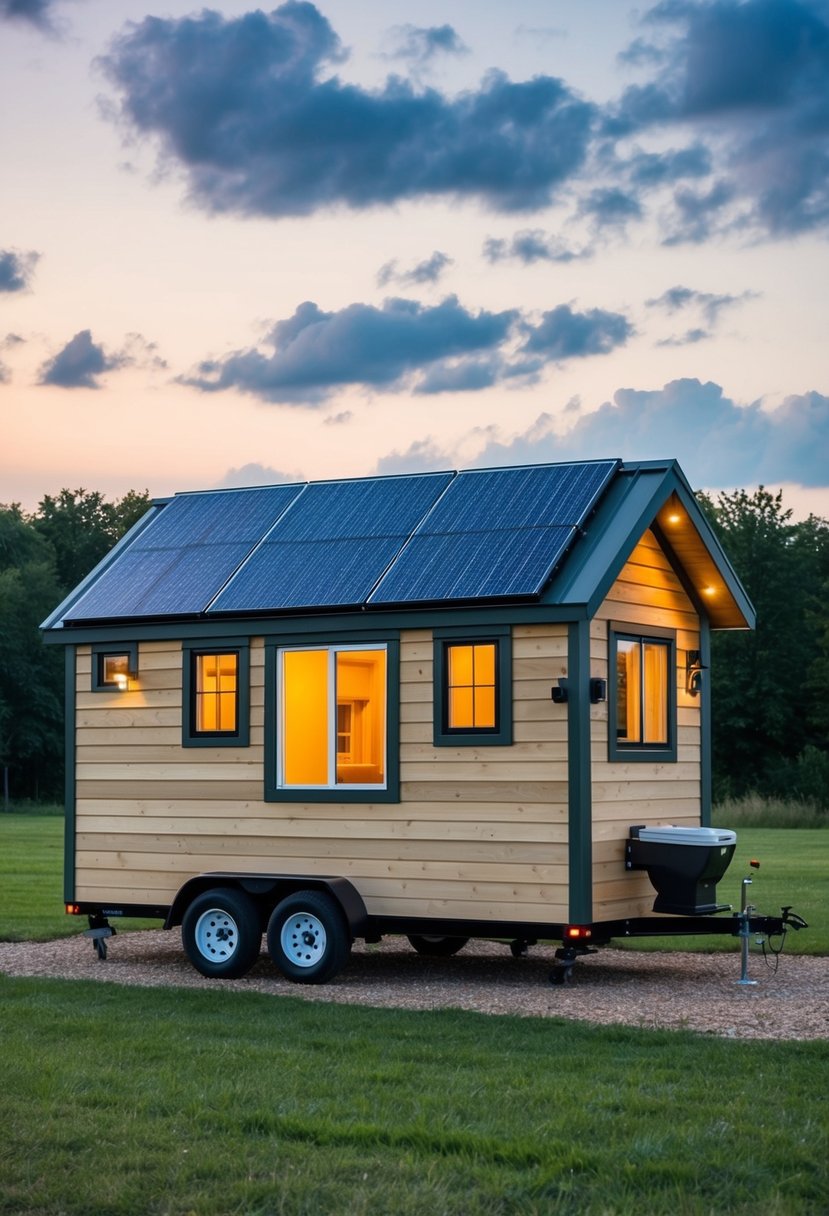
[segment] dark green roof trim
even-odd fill
[[[590,627],[586,621],[570,624],[568,634],[567,719],[568,723],[569,877],[569,921],[574,924],[590,924],[593,919],[592,896],[592,807],[591,728],[589,687],[590,671]]]
[[[712,700],[710,679],[711,655],[711,640],[709,622],[703,617],[700,622],[700,656],[704,674],[700,693],[701,769],[701,826],[711,826],[712,816]]]

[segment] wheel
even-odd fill
[[[350,932],[339,904],[325,892],[310,890],[295,893],[285,898],[275,909],[268,924],[267,935],[268,951],[275,965],[286,978],[296,983],[315,984],[324,983],[340,972],[348,959],[351,948]]]
[[[469,941],[469,937],[460,937],[433,935],[409,935],[408,940],[412,947],[420,954],[441,957],[449,957],[458,953]]]
[[[252,900],[242,891],[229,888],[207,891],[196,897],[187,908],[182,921],[182,941],[185,952],[196,969],[205,976],[216,978],[238,978],[247,973],[258,957],[261,949],[262,930],[258,912]]]

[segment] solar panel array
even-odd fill
[[[538,596],[616,471],[617,461],[597,462],[364,479],[177,495],[98,575],[62,616],[68,622],[181,616],[281,612],[293,610],[491,600]]]

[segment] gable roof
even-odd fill
[[[383,477],[180,494],[155,505],[41,626],[48,632],[118,622],[211,619],[321,611],[488,604],[505,602],[597,606],[644,530],[654,522],[663,543],[689,578],[689,593],[702,580],[696,599],[717,628],[753,625],[753,610],[675,462],[624,465],[618,460],[597,461]],[[659,521],[666,504],[680,504],[686,526],[679,530]],[[702,594],[715,580],[720,591],[717,604]]]

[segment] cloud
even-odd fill
[[[715,178],[708,190],[677,192],[671,240],[705,241],[713,232],[746,227],[778,237],[828,228],[829,220],[829,12],[823,0],[662,0],[644,15],[653,40],[637,39],[628,57],[653,70],[651,78],[626,90],[607,127],[627,136],[677,125],[692,129],[708,149]]]
[[[426,283],[436,283],[447,267],[453,264],[453,259],[441,251],[435,251],[429,258],[417,264],[407,271],[399,271],[396,259],[386,263],[380,269],[376,277],[379,286],[385,286],[392,282],[401,285],[420,285]]]
[[[508,337],[518,316],[515,311],[470,313],[452,295],[436,306],[426,307],[413,300],[388,298],[381,307],[357,303],[336,312],[324,312],[313,302],[302,303],[289,319],[275,323],[265,340],[266,352],[256,349],[235,352],[222,360],[202,362],[195,375],[183,381],[205,391],[235,388],[273,402],[316,405],[342,386],[353,385],[396,391],[410,385],[416,374],[432,364],[451,359],[462,359],[500,346]]]
[[[599,309],[594,309],[581,313],[576,312],[568,305],[561,305],[545,313],[539,325],[527,327],[528,337],[522,349],[527,354],[543,355],[547,359],[558,361],[591,355],[606,354],[618,346],[624,345],[634,332],[633,326],[623,315]]]
[[[451,25],[447,24],[434,27],[419,27],[409,24],[393,27],[391,34],[398,44],[395,50],[387,54],[386,58],[411,60],[420,65],[425,64],[439,54],[464,55],[468,53],[468,48]]]
[[[414,441],[404,453],[394,451],[379,460],[375,469],[376,475],[388,475],[404,473],[431,472],[453,467],[453,459],[430,438]]]
[[[510,241],[502,238],[487,238],[482,250],[484,258],[492,264],[506,260],[517,260],[527,265],[540,261],[559,263],[567,263],[592,256],[590,249],[575,250],[569,248],[556,236],[547,234],[541,229],[527,229],[516,232]]]
[[[698,314],[704,323],[686,330],[683,335],[675,335],[658,341],[657,346],[676,347],[696,343],[711,337],[723,311],[758,298],[760,293],[748,290],[737,295],[703,292],[678,285],[665,291],[661,296],[645,300],[647,308],[662,310],[671,316],[689,310]]]
[[[252,486],[263,486],[281,484],[292,484],[306,480],[304,475],[298,472],[285,472],[254,462],[238,467],[229,469],[222,480],[214,487],[218,489],[229,488],[242,488]]]
[[[41,366],[38,383],[65,388],[100,388],[99,379],[105,373],[128,365],[132,361],[128,355],[121,353],[107,354],[102,345],[94,343],[90,330],[84,330],[77,333],[56,355]]]
[[[26,21],[43,30],[52,30],[51,12],[54,6],[54,0],[0,0],[0,20],[15,21]]]
[[[24,253],[12,250],[0,250],[0,293],[10,293],[26,290],[30,285],[36,264],[40,256],[37,252],[32,251]]]
[[[396,75],[375,91],[344,82],[330,71],[343,57],[340,41],[328,21],[312,4],[290,0],[268,15],[258,10],[233,19],[209,10],[179,19],[148,18],[128,25],[99,63],[120,96],[120,117],[129,131],[157,140],[162,159],[184,169],[192,201],[208,211],[273,216],[302,215],[339,204],[358,209],[410,199],[441,196],[473,199],[496,211],[530,210],[548,205],[584,164],[597,111],[556,78],[544,75],[514,83],[501,72],[490,72],[479,86],[451,98],[432,88],[420,89]]]
[[[613,457],[635,460],[677,457],[694,484],[711,487],[790,482],[811,486],[827,486],[829,475],[825,454],[829,447],[829,397],[816,392],[789,397],[775,410],[765,410],[758,402],[742,407],[726,396],[719,385],[681,378],[653,391],[621,389],[597,410],[580,418],[570,430],[560,434],[557,421],[550,414],[542,414],[529,430],[508,440],[492,439],[474,463],[480,465]]]
[[[579,204],[579,213],[593,221],[597,228],[622,227],[630,221],[640,219],[644,213],[638,200],[630,193],[617,187],[600,188],[593,189]]]

